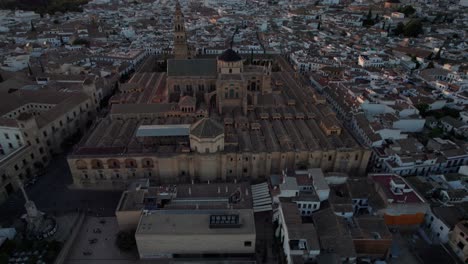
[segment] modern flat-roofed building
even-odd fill
[[[144,211],[148,211],[164,209],[182,209],[186,210],[223,209],[229,208],[234,209],[252,209],[253,201],[253,196],[251,186],[246,183],[223,183],[201,184],[190,184],[151,186],[148,180],[139,180],[131,184],[128,190],[124,191],[115,211],[120,230],[133,230],[137,229],[140,218]],[[234,199],[233,197],[239,197]]]
[[[136,230],[135,236],[139,253],[141,259],[162,258],[181,258],[186,257],[202,259],[207,256],[213,257],[250,259],[255,250],[255,242],[256,236],[254,216],[254,210],[257,198],[249,183],[217,183],[168,185],[164,186],[150,186],[148,180],[140,180],[132,183],[130,188],[123,193],[116,210],[117,221],[121,230]]]
[[[256,238],[254,217],[253,210],[249,209],[243,209],[185,210],[161,210],[144,213],[141,218],[135,236],[139,253],[141,259],[157,258],[180,257],[198,255],[210,255],[235,256],[249,255],[255,253],[255,242]]]

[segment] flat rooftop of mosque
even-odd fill
[[[258,119],[260,126],[260,130],[256,130],[229,129],[225,131],[226,135],[225,142],[238,143],[224,150],[226,152],[240,152],[247,151],[251,152],[276,151],[293,151],[298,150],[309,151],[338,148],[357,148],[357,144],[345,130],[341,135],[325,136],[322,131],[316,119],[296,120],[262,120]],[[182,118],[173,117],[162,119],[147,119],[143,120],[135,119],[117,120],[105,119],[98,123],[92,133],[84,137],[73,153],[76,155],[102,155],[132,153],[145,153],[149,152],[164,153],[174,153],[186,151],[187,150],[177,144],[169,145],[148,145],[137,137],[138,127],[145,125],[192,124],[196,122],[197,118],[187,117]]]
[[[360,147],[358,142],[352,137],[346,129],[341,129],[341,133],[327,136],[322,128],[324,124],[342,127],[328,107],[320,106],[324,102],[317,101],[316,92],[310,87],[301,85],[292,77],[288,77],[289,72],[272,72],[273,93],[260,95],[257,104],[249,109],[246,115],[240,107],[236,107],[223,109],[223,113],[219,114],[213,109],[208,109],[209,116],[225,126],[225,147],[224,152],[249,152],[308,151],[342,149],[356,149]],[[193,74],[205,79],[212,74],[216,75],[216,59],[196,59],[194,60],[168,60],[168,67],[170,71],[166,74],[154,73],[136,73],[130,81],[144,87],[144,91],[135,93],[129,93],[130,98],[112,105],[109,116],[96,125],[92,133],[84,138],[74,151],[74,155],[120,155],[128,153],[135,155],[149,153],[163,154],[182,153],[190,153],[187,144],[160,145],[154,144],[146,144],[135,135],[140,125],[166,125],[193,124],[201,119],[193,116],[176,116],[171,113],[179,108],[177,101],[161,101],[149,99],[156,93],[162,99],[167,76],[182,76]],[[246,76],[236,75],[221,75],[222,78],[248,78],[248,72],[262,71],[263,67],[255,65],[246,65]],[[156,114],[160,116],[157,118],[148,118]],[[146,116],[138,119],[137,116]],[[250,129],[241,129],[246,126]],[[139,97],[134,100],[132,96]]]

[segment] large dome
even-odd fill
[[[218,58],[219,60],[227,62],[236,62],[242,60],[242,59],[238,54],[238,53],[231,49],[226,49]]]
[[[222,125],[210,118],[204,118],[200,120],[193,124],[190,130],[190,134],[195,136],[199,138],[214,138],[222,134],[224,134],[224,128]]]

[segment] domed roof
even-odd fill
[[[242,60],[242,59],[238,54],[238,53],[231,49],[226,49],[218,58],[219,60],[227,62],[236,62]]]
[[[214,138],[220,135],[220,134],[224,134],[224,128],[221,124],[210,118],[204,118],[200,120],[193,124],[190,130],[190,134],[195,136],[199,138]]]

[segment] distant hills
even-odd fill
[[[68,12],[66,11],[81,12],[82,10],[81,5],[85,4],[89,2],[89,0],[0,0],[0,9],[8,9],[15,10],[15,9],[31,11],[35,11],[42,14],[47,13],[52,14],[56,12]]]

